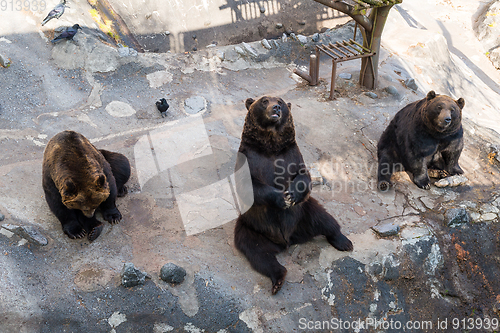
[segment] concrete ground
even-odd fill
[[[0,212],[5,215],[0,234],[0,332],[316,332],[331,331],[390,332],[497,331],[500,305],[499,264],[499,209],[498,160],[494,145],[499,145],[499,74],[490,64],[472,32],[472,22],[484,4],[479,1],[426,1],[407,0],[392,10],[383,37],[379,83],[374,96],[358,87],[359,61],[344,62],[337,72],[353,76],[349,79],[338,78],[337,100],[328,101],[331,63],[322,57],[319,86],[307,86],[292,70],[306,65],[314,42],[277,39],[268,50],[261,42],[213,47],[191,53],[138,53],[128,48],[116,48],[101,41],[88,16],[70,16],[89,22],[73,41],[52,45],[46,38],[52,33],[39,25],[43,13],[9,12],[0,19],[0,54],[11,58],[10,68],[0,68],[0,136],[2,151],[0,163]],[[271,280],[253,271],[244,257],[233,246],[233,232],[237,209],[232,174],[245,115],[244,99],[266,95],[278,96],[291,103],[298,143],[306,162],[321,174],[324,184],[316,186],[313,194],[338,220],[345,234],[355,243],[353,253],[339,253],[320,237],[306,244],[293,246],[277,257],[289,272],[283,287],[275,297],[270,295]],[[96,242],[68,239],[47,206],[41,185],[41,163],[45,145],[54,134],[69,129],[82,133],[98,147],[124,153],[133,164],[128,195],[116,201],[124,219],[117,226],[107,224]],[[418,189],[404,172],[394,175],[395,188],[384,194],[376,190],[376,141],[394,114],[406,104],[421,98],[430,90],[464,99],[465,146],[460,162],[469,183],[451,188]],[[121,271],[126,262],[149,274],[145,284],[127,288],[121,286]],[[184,282],[174,286],[159,279],[161,266],[171,261],[188,271]],[[353,35],[353,24],[321,33],[321,41],[340,40]],[[153,103],[163,96],[171,104],[166,117],[160,116]],[[408,79],[415,79],[417,90],[410,89]],[[456,224],[447,225],[455,212]]]

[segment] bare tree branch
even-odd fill
[[[352,6],[344,2],[336,0],[313,0],[315,1],[333,9],[334,9],[346,14],[351,17],[369,33],[373,29],[373,25],[369,18],[361,14]]]

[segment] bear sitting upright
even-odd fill
[[[391,177],[394,171],[405,170],[413,174],[413,181],[419,188],[430,189],[430,181],[427,169],[437,169],[440,177],[464,173],[458,163],[463,146],[462,112],[465,102],[463,98],[456,100],[444,95],[437,95],[434,91],[430,91],[424,99],[409,104],[397,113],[383,133],[378,143],[378,188],[382,191],[388,190],[391,185]]]
[[[115,204],[116,197],[125,195],[127,191],[125,184],[130,176],[130,165],[128,160],[123,154],[97,149],[82,135],[73,131],[63,131],[54,136],[48,143],[44,152],[42,182],[46,200],[51,210],[59,220],[66,235],[73,239],[87,236],[90,242],[95,240],[102,231],[103,225],[94,217],[95,210],[99,208],[104,219],[111,223],[118,223],[122,217]]]
[[[290,112],[291,104],[287,104],[281,98],[263,97],[256,101],[250,98],[246,100],[247,112],[236,167],[237,171],[247,162],[249,167],[253,194],[253,205],[237,219],[234,238],[235,245],[247,258],[254,269],[272,280],[272,294],[276,294],[282,286],[287,270],[276,260],[276,255],[291,245],[305,242],[318,235],[325,235],[328,242],[338,250],[349,251],[353,249],[351,241],[341,233],[339,224],[316,200],[310,197],[311,187],[311,179],[296,142],[293,119]],[[246,189],[237,189],[238,193]]]

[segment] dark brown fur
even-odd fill
[[[353,249],[352,243],[341,233],[339,224],[316,200],[310,197],[311,179],[295,140],[295,132],[292,116],[290,112],[291,104],[286,104],[281,98],[263,97],[258,100],[247,99],[246,106],[248,110],[243,131],[236,168],[238,171],[247,161],[250,170],[253,192],[253,204],[250,209],[238,217],[235,229],[235,245],[247,258],[255,270],[271,278],[272,284],[271,294],[276,294],[283,285],[287,269],[276,260],[276,254],[282,251],[292,244],[303,243],[318,235],[325,235],[330,244],[341,251],[349,251]],[[238,193],[246,190],[237,186]]]
[[[80,238],[86,235],[91,242],[98,237],[102,230],[102,224],[94,217],[96,209],[100,209],[104,219],[111,223],[118,223],[122,217],[115,204],[116,196],[126,194],[125,184],[130,175],[130,166],[126,157],[120,154],[103,150],[98,150],[81,134],[71,131],[64,131],[53,137],[48,143],[44,153],[43,168],[43,187],[47,203],[52,211],[62,224],[63,230],[70,238]]]
[[[388,190],[391,185],[390,179],[394,171],[405,170],[411,173],[414,182],[419,188],[430,189],[430,180],[428,174],[428,169],[438,170],[439,175],[444,176],[462,174],[463,172],[458,163],[463,146],[462,112],[465,102],[462,97],[455,101],[450,96],[436,95],[435,91],[430,91],[425,98],[408,105],[397,113],[383,133],[378,143],[378,188],[383,191]]]

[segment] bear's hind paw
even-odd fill
[[[389,190],[391,185],[390,182],[386,181],[380,181],[378,184],[378,189],[383,192],[385,192]]]
[[[95,227],[89,232],[87,237],[90,242],[92,242],[101,234],[103,227],[103,225],[101,224]]]
[[[271,288],[272,295],[275,295],[282,287],[285,280],[286,272],[286,270],[284,275],[283,273],[283,276],[275,281],[274,283],[273,281],[272,290]]]

